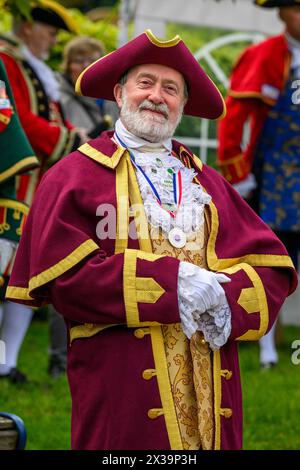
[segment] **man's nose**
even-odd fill
[[[162,90],[160,86],[158,85],[154,87],[153,87],[148,97],[149,100],[156,104],[159,104],[164,102],[164,99],[162,95]]]

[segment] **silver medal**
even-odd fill
[[[186,238],[186,234],[179,228],[175,227],[169,232],[168,237],[170,244],[176,248],[181,248],[185,246],[187,240]]]

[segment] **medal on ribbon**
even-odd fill
[[[172,229],[171,229],[169,233],[168,234],[168,239],[171,245],[175,247],[176,248],[181,248],[185,246],[187,239],[186,235],[180,228],[176,227]]]
[[[181,203],[182,195],[182,177],[180,169],[176,174],[171,167],[166,170],[171,176],[171,182],[169,178],[162,182],[166,186],[173,185],[173,193],[174,203],[163,203],[159,194],[155,186],[151,180],[147,175],[140,165],[136,164],[135,158],[131,150],[128,149],[129,154],[132,162],[136,169],[141,172],[144,177],[149,185],[154,195],[157,202],[161,207],[164,210],[174,219],[175,219]],[[177,248],[181,248],[185,245],[187,240],[186,235],[183,230],[177,227],[173,227],[168,234],[168,239],[171,245]],[[159,158],[155,158],[158,166],[163,166],[163,162]],[[127,148],[117,134],[115,134],[118,140],[123,147]]]

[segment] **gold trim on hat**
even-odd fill
[[[78,77],[75,84],[75,91],[77,95],[83,96],[83,94],[81,88],[81,81],[84,74],[92,67],[98,62],[102,60],[114,52],[116,52],[116,50],[115,50],[101,57],[84,69]]]
[[[163,40],[159,39],[154,35],[150,29],[146,29],[145,33],[150,41],[150,42],[159,47],[163,47],[164,48],[168,47],[172,47],[176,45],[181,41],[181,37],[178,35],[177,35],[173,38],[169,40]]]
[[[44,9],[48,9],[57,14],[63,21],[71,33],[79,34],[79,29],[75,21],[66,8],[64,7],[60,4],[53,0],[42,0],[40,5],[34,5],[32,6],[39,7],[39,6]]]

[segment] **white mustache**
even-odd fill
[[[163,104],[155,104],[147,100],[144,100],[139,106],[139,110],[149,110],[159,112],[163,114],[166,119],[169,117],[169,111],[167,105],[162,103]]]

